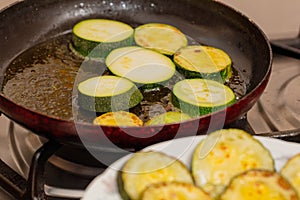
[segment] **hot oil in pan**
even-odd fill
[[[8,97],[15,102],[28,108],[44,114],[66,119],[72,119],[72,94],[74,82],[79,67],[82,60],[69,52],[67,44],[69,40],[69,36],[65,36],[59,37],[36,46],[24,52],[13,61],[8,68],[5,75],[3,92]]]
[[[87,122],[92,122],[95,115],[80,109],[77,102],[76,88],[76,83],[87,78],[100,75],[109,74],[104,64],[92,61],[87,62],[77,56],[70,50],[69,45],[71,38],[71,34],[66,34],[52,39],[31,48],[23,53],[13,60],[6,70],[4,82],[3,93],[10,99],[18,104],[35,111],[43,114],[59,118],[65,120],[73,120]],[[137,106],[129,111],[138,115],[143,121],[147,121],[151,116],[177,109],[170,103],[170,87],[166,87],[159,90],[155,90],[144,92],[144,100]],[[244,82],[234,67],[234,73],[231,79],[227,84],[232,88],[238,98],[242,97],[246,92],[246,87]],[[176,76],[171,82],[176,82]]]

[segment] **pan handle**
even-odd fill
[[[299,32],[297,37],[293,38],[288,38],[273,40],[270,41],[272,48],[274,52],[280,54],[296,58],[296,59],[300,59],[300,25],[299,27]]]

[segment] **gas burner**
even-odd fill
[[[300,86],[300,60],[287,57],[283,56],[276,55],[274,58],[271,78],[265,91],[255,106],[250,111],[248,114],[248,118],[249,122],[253,127],[256,133],[264,133],[276,131],[280,131],[291,130],[299,128],[300,120],[300,92],[299,94]]]

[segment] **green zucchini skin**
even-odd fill
[[[125,191],[123,182],[122,177],[122,171],[118,171],[117,178],[118,191],[123,200],[131,200],[131,199],[126,191]]]
[[[120,47],[133,45],[134,39],[134,29],[128,25],[122,22],[113,20],[105,19],[89,19],[78,22],[74,25],[72,35],[71,45],[71,49],[80,55],[84,57],[97,58],[104,59],[112,50]]]
[[[230,88],[218,82],[210,80],[198,79],[186,79],[182,81],[200,81],[199,84],[203,81],[206,81],[211,83],[215,82],[217,84],[221,85],[225,88],[226,88],[232,92],[232,99],[224,104],[220,105],[208,106],[195,105],[186,101],[180,99],[174,92],[174,87],[171,95],[171,101],[174,106],[178,108],[183,112],[186,113],[192,117],[195,117],[204,115],[209,114],[216,111],[221,110],[235,103],[236,101],[235,95],[234,94]],[[176,88],[176,83],[175,86]]]
[[[103,43],[91,41],[81,38],[73,33],[72,40],[72,48],[81,55],[85,57],[96,58],[104,59],[111,51],[117,48],[134,45],[133,44],[134,40],[132,36],[122,41],[116,42],[107,43],[101,42]]]
[[[85,95],[79,92],[78,95],[78,99],[79,105],[83,108],[87,110],[101,113],[108,112],[124,110],[127,110],[137,105],[142,101],[143,97],[140,91],[136,87],[132,87],[128,92],[110,97],[94,97]]]
[[[172,93],[171,97],[173,105],[178,108],[184,112],[189,114],[190,116],[195,117],[204,115],[209,114],[216,111],[221,110],[235,103],[237,101],[234,99],[226,104],[221,106],[209,107],[199,107],[185,102],[180,100]]]
[[[141,102],[143,98],[142,94],[136,86],[136,85],[127,79],[109,75],[105,76],[102,76],[90,78],[78,84],[78,102],[80,106],[84,109],[95,112],[100,112],[100,113],[117,111],[126,110],[135,106]]]
[[[206,79],[213,80],[219,82],[224,82],[229,79],[226,77],[230,77],[232,73],[232,68],[230,67],[224,68],[226,69],[219,71],[221,72],[209,73],[202,73],[194,71],[189,71],[183,68],[179,65],[176,62],[176,68],[179,73],[181,73],[184,77],[189,79],[196,78]]]

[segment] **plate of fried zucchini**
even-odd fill
[[[254,136],[240,129],[221,129],[206,135],[190,137],[180,138],[156,144],[148,147],[142,150],[128,155],[118,160],[106,169],[107,170],[92,181],[87,188],[82,200],[121,200],[182,199],[225,200],[241,199],[250,200],[298,200],[300,193],[300,144],[285,141],[272,138]]]

